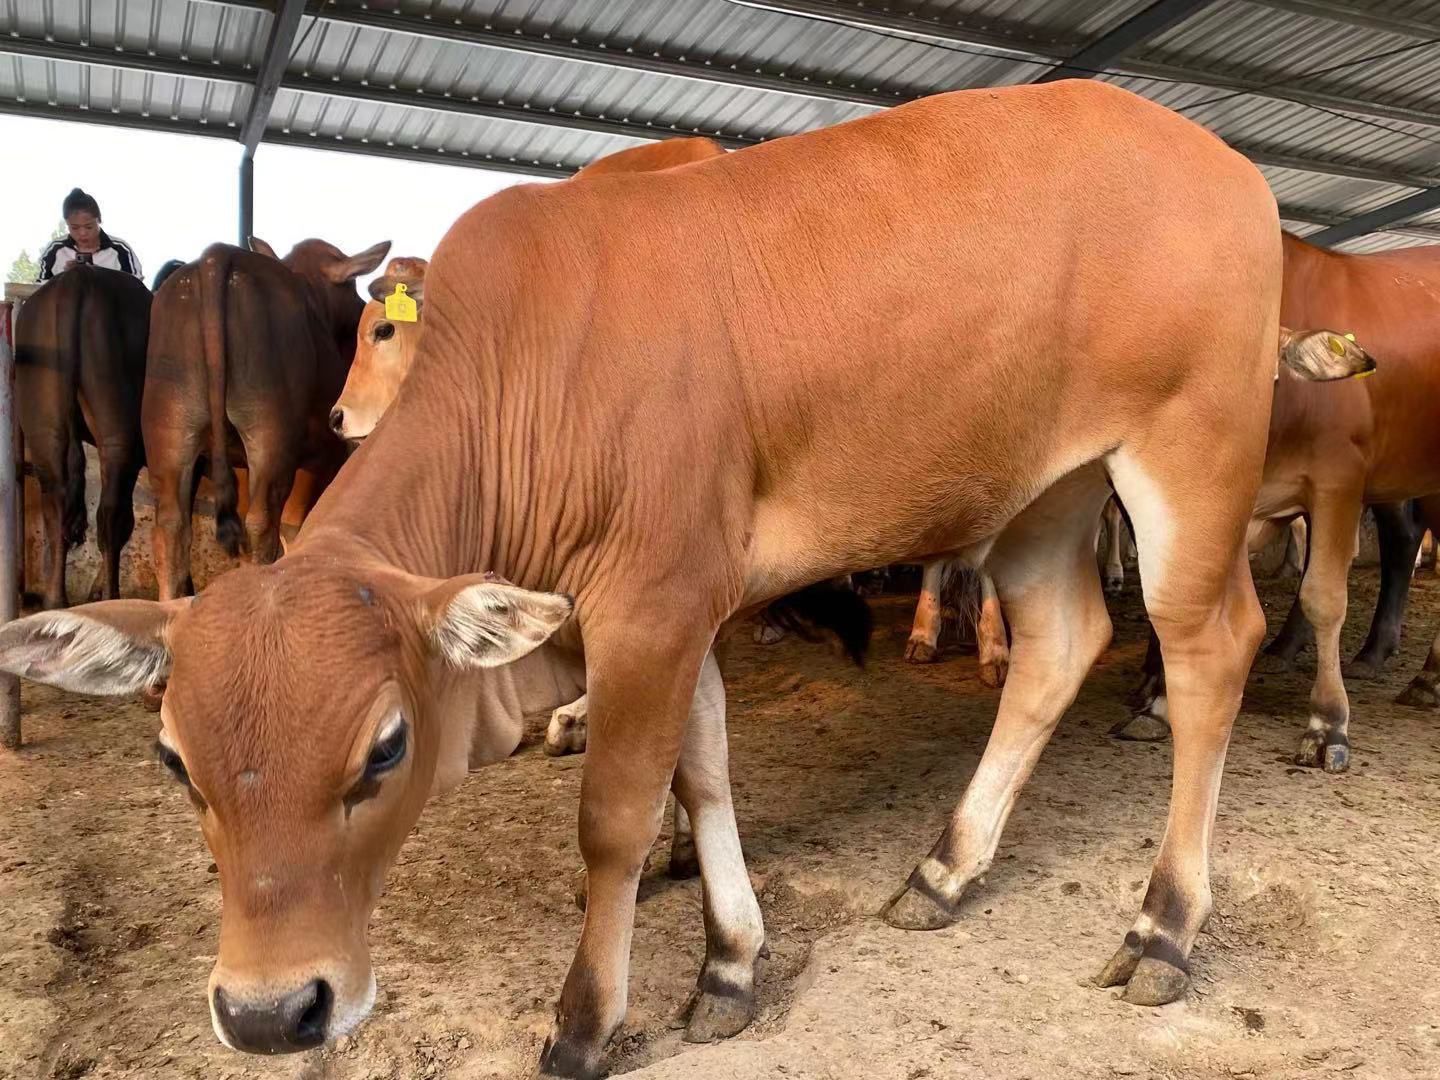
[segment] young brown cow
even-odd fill
[[[1308,725],[1295,756],[1296,763],[1338,773],[1348,768],[1350,708],[1341,670],[1340,635],[1347,607],[1347,583],[1359,522],[1367,504],[1387,504],[1440,492],[1440,277],[1440,245],[1351,256],[1320,249],[1286,233],[1282,318],[1290,325],[1323,323],[1352,332],[1382,361],[1373,379],[1322,386],[1286,375],[1276,384],[1263,479],[1254,510],[1256,521],[1287,520],[1302,512],[1309,517],[1309,552],[1296,610],[1262,662],[1286,668],[1306,636],[1295,631],[1300,615],[1313,626],[1318,658]],[[1357,661],[1375,671],[1398,645],[1399,623],[1380,621]],[[1152,696],[1137,720],[1146,730],[1164,731],[1148,721],[1166,718],[1164,696]],[[1413,546],[1392,568],[1407,579],[1415,557]],[[1151,694],[1164,695],[1162,681]]]
[[[423,258],[393,258],[384,275],[370,283],[371,299],[361,316],[355,355],[341,395],[329,415],[330,427],[344,439],[354,441],[367,437],[393,401],[413,363],[420,336],[420,322],[393,321],[386,316],[384,299],[403,283],[423,314],[424,277],[429,264]],[[610,154],[579,170],[567,183],[609,174],[657,171],[725,155],[723,146],[707,138],[682,138],[646,144]],[[569,742],[577,730],[583,746],[583,702],[579,702],[574,724],[556,737]]]
[[[365,929],[386,870],[439,778],[463,774],[475,718],[467,667],[557,623],[567,606],[543,594],[475,592],[490,566],[526,589],[573,594],[578,618],[558,631],[555,648],[583,651],[591,720],[578,826],[589,886],[583,931],[540,1064],[542,1075],[594,1077],[624,1012],[636,887],[671,787],[691,818],[702,871],[707,950],[686,1033],[697,1040],[734,1033],[750,1019],[763,929],[730,810],[720,680],[710,650],[723,624],[793,590],[863,567],[955,555],[986,564],[1012,625],[1012,664],[989,746],[945,833],[883,912],[894,926],[924,930],[955,922],[964,889],[989,866],[1016,795],[1111,631],[1094,556],[1094,525],[1114,484],[1135,525],[1147,607],[1164,643],[1175,731],[1173,804],[1140,915],[1100,977],[1138,1003],[1170,1002],[1185,992],[1187,956],[1210,909],[1208,851],[1225,748],[1263,620],[1242,546],[1263,458],[1279,322],[1281,256],[1276,203],[1257,169],[1198,125],[1112,85],[1077,81],[949,94],[681,169],[505,190],[466,213],[440,244],[426,282],[426,329],[415,365],[390,414],[328,489],[285,559],[226,576],[194,604],[105,605],[22,621],[0,632],[0,667],[129,693],[170,667],[161,735],[193,794],[220,871],[224,910],[211,998],[222,1035],[251,1049],[295,1049],[344,1032],[365,1013],[371,979]]]

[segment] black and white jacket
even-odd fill
[[[99,250],[90,257],[93,265],[131,274],[143,280],[140,261],[129,245],[101,229]],[[61,273],[76,263],[78,254],[75,242],[67,236],[52,241],[44,250],[40,259],[40,281],[45,281]]]

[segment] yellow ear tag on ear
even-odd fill
[[[1344,336],[1346,340],[1352,343],[1356,343],[1356,339],[1353,333],[1346,333]]]
[[[1343,356],[1345,352],[1345,348],[1344,344],[1340,338],[1333,336],[1327,338],[1329,347],[1334,354]]]
[[[402,283],[397,283],[394,292],[385,298],[385,310],[386,318],[394,322],[418,322],[418,310],[416,302],[407,295],[407,286]]]

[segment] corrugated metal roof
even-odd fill
[[[949,89],[1029,81],[1147,10],[1148,0],[676,0],[309,0],[263,128],[271,141],[560,175],[644,138],[705,132],[739,146],[836,123],[915,96]],[[1440,183],[1440,9],[1425,0],[1217,0],[1103,61],[1107,78],[1190,115],[1257,160],[1290,219],[1314,232]],[[272,0],[0,0],[0,110],[238,137],[251,107],[273,25]],[[1429,215],[1347,243],[1352,248],[1410,244],[1440,231],[1440,215]]]

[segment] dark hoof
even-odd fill
[[[1141,713],[1123,720],[1112,727],[1109,732],[1110,736],[1118,739],[1130,741],[1153,742],[1163,741],[1169,738],[1170,730],[1167,723],[1147,713]]]
[[[693,845],[686,845],[680,848],[672,848],[667,870],[667,876],[672,880],[690,880],[700,875],[700,867],[697,854]]]
[[[573,895],[574,902],[581,912],[585,912],[588,901],[588,872],[582,869],[577,875]]]
[[[1415,708],[1433,710],[1440,706],[1440,697],[1437,693],[1436,686],[1416,678],[1408,687],[1397,696],[1395,703]]]
[[[1003,689],[1008,675],[1009,660],[1005,659],[988,661],[981,664],[978,671],[979,680],[985,685],[993,689]]]
[[[1378,663],[1370,660],[1357,657],[1344,665],[1341,672],[1346,680],[1365,681],[1370,681],[1380,678],[1383,674],[1383,663]]]
[[[1146,956],[1141,958],[1126,985],[1122,998],[1128,1003],[1141,1006],[1159,1006],[1179,1000],[1185,995],[1190,983],[1190,978],[1184,970],[1158,958]]]
[[[684,1041],[690,1043],[710,1043],[730,1038],[746,1028],[755,1015],[755,992],[716,993],[696,990],[692,995],[684,1010],[685,1026]]]
[[[1294,759],[1296,765],[1309,768],[1319,768],[1328,773],[1341,773],[1347,771],[1349,763],[1349,741],[1344,735],[1315,731],[1307,731],[1302,738]]]
[[[935,930],[950,926],[958,920],[958,912],[907,884],[887,902],[881,911],[881,917],[892,927],[907,930]]]
[[[603,1048],[598,1049],[583,1047],[553,1034],[545,1041],[535,1075],[541,1078],[563,1078],[567,1080],[596,1080],[602,1073]]]
[[[760,623],[755,629],[753,639],[757,644],[770,645],[777,643],[785,638],[785,631],[781,628],[765,623]]]
[[[934,662],[938,656],[938,651],[936,647],[921,639],[912,638],[907,641],[904,656],[906,662],[917,664],[926,664]]]
[[[1294,662],[1293,658],[1266,652],[1262,652],[1256,658],[1252,668],[1252,673],[1267,674],[1284,674],[1293,670]]]

